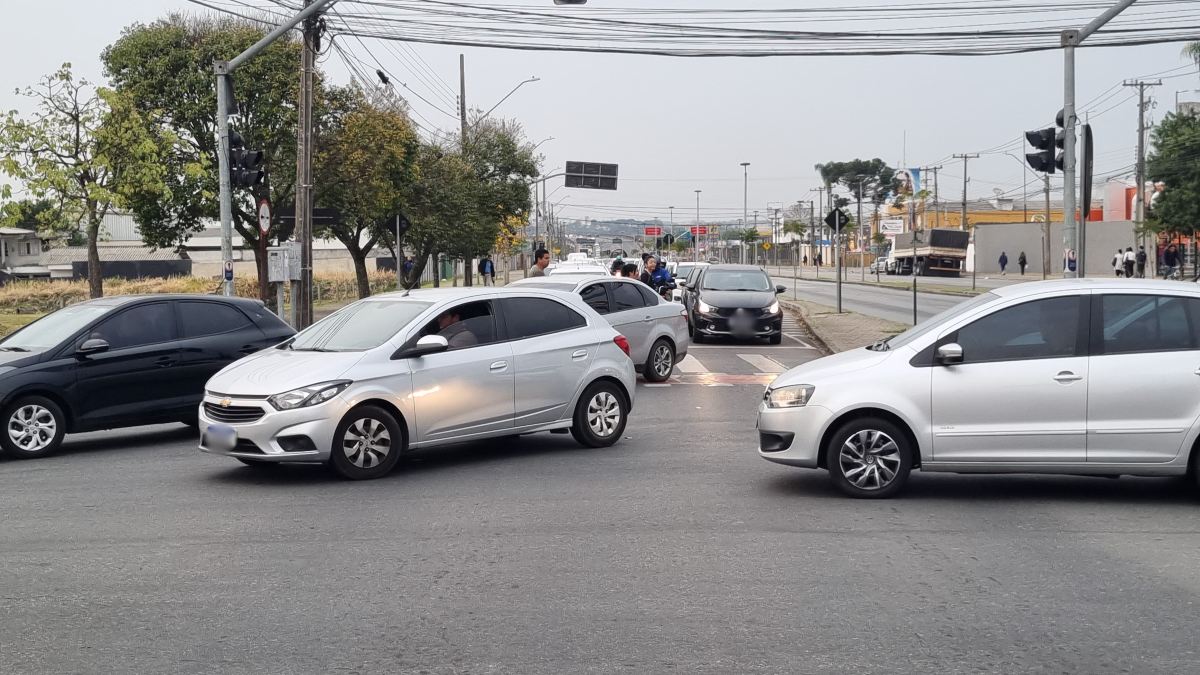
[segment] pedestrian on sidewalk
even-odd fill
[[[1139,249],[1136,255],[1136,274],[1137,278],[1145,278],[1145,269],[1147,260],[1147,256],[1144,246],[1139,246]]]
[[[548,250],[542,248],[535,250],[535,262],[528,272],[527,277],[541,277],[546,276],[545,269],[550,265],[550,254]]]
[[[1024,276],[1026,269],[1028,263],[1026,253],[1023,251],[1021,251],[1018,258],[1018,263],[1020,271],[1021,276]]]
[[[1111,264],[1114,270],[1115,276],[1119,278],[1122,276],[1124,268],[1124,254],[1122,250],[1118,248],[1112,259]]]
[[[1006,267],[1008,263],[1008,258],[1006,252],[1002,251],[1000,255],[999,260],[1000,272],[1002,276],[1006,275]]]
[[[1174,273],[1180,262],[1180,258],[1177,246],[1171,243],[1163,252],[1162,257],[1162,266],[1163,264],[1162,274],[1164,278],[1170,278]]]
[[[814,263],[815,267],[820,268],[822,265],[822,252],[817,252],[814,258]]]
[[[803,266],[807,266],[808,262],[808,258],[807,254],[804,254],[802,260],[802,264]]]
[[[479,263],[478,271],[483,281],[484,286],[495,286],[495,267],[490,255],[486,255]]]
[[[1123,257],[1124,276],[1127,278],[1133,278],[1136,261],[1136,256],[1131,246],[1128,246],[1125,251]]]

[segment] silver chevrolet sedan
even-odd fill
[[[767,389],[758,413],[759,454],[767,460],[792,466],[827,469],[836,487],[854,497],[889,497],[901,489],[912,469],[959,473],[1023,473],[1200,477],[1200,292],[1194,284],[1133,279],[1097,280],[1088,279],[1027,283],[1000,288],[978,296],[895,337],[804,364],[780,375]]]
[[[604,271],[597,275],[521,279],[509,285],[524,288],[543,288],[578,293],[588,305],[601,315],[618,331],[629,339],[631,356],[638,371],[650,382],[662,382],[669,378],[676,364],[687,355],[690,342],[688,334],[686,309],[678,303],[664,301],[639,280],[613,277]]]
[[[200,410],[201,449],[257,466],[281,462],[325,462],[347,479],[372,479],[388,474],[404,451],[465,441],[549,431],[570,431],[579,443],[592,447],[612,446],[622,436],[635,393],[635,373],[627,341],[577,295],[538,288],[480,288],[419,290],[375,296],[349,305],[277,346],[231,364],[209,380]]]

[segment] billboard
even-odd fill
[[[893,235],[901,233],[904,231],[904,223],[903,219],[885,219],[880,221],[879,226],[879,233],[886,235]]]

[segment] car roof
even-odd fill
[[[708,264],[709,267],[715,270],[748,271],[764,271],[762,268],[756,265],[742,264],[728,264],[723,263],[719,264]]]
[[[182,300],[200,301],[210,301],[235,304],[260,305],[259,299],[209,294],[143,294],[137,295],[108,296],[100,298],[86,300],[76,304],[81,305],[118,307],[141,301]]]
[[[991,290],[993,294],[1006,298],[1016,298],[1045,293],[1074,290],[1093,290],[1107,292],[1145,292],[1198,294],[1200,287],[1175,281],[1143,279],[1110,279],[1069,279],[1038,281],[1015,284],[996,288]]]

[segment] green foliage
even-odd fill
[[[25,118],[10,110],[0,128],[0,170],[19,181],[32,196],[55,203],[59,212],[70,216],[56,219],[59,225],[83,223],[89,250],[89,291],[92,297],[101,297],[103,291],[97,246],[101,221],[110,209],[128,204],[136,196],[163,199],[168,193],[163,179],[164,169],[158,159],[163,150],[157,138],[147,132],[145,122],[126,97],[114,91],[93,88],[86,80],[74,78],[68,63],[42,79],[38,85],[18,92],[32,100],[34,111]]]
[[[1158,232],[1192,232],[1200,222],[1200,162],[1195,161],[1200,155],[1200,116],[1169,114],[1152,130],[1153,149],[1147,160],[1147,177],[1154,182],[1165,182],[1165,190],[1148,215],[1147,228]]]
[[[751,227],[746,229],[735,230],[732,232],[734,240],[741,241],[747,244],[754,244],[760,237],[760,236],[756,228]]]
[[[815,165],[815,169],[819,172],[826,185],[842,184],[857,198],[861,186],[863,201],[879,205],[883,204],[890,192],[895,188],[896,172],[881,159],[876,158],[868,160],[858,159],[842,162],[832,162]],[[850,199],[845,199],[845,204],[849,203]]]
[[[502,225],[514,218],[526,219],[531,207],[529,185],[532,178],[538,175],[538,165],[532,147],[527,141],[520,125],[510,120],[487,119],[478,119],[469,127],[466,142],[463,146],[463,156],[474,170],[476,181],[473,192],[474,212],[457,238],[448,244],[444,250],[459,257],[468,258],[484,254],[492,249]]]
[[[60,236],[68,236],[72,233],[79,234],[77,228],[65,218],[57,203],[46,199],[24,199],[6,203],[0,207],[0,227],[29,229],[39,233],[45,238],[52,238]],[[82,245],[82,239],[80,238],[70,245]]]
[[[128,97],[136,111],[143,116],[151,134],[167,146],[160,158],[169,190],[166,199],[156,199],[147,194],[136,194],[129,205],[147,244],[158,247],[177,247],[203,228],[203,220],[219,217],[214,61],[231,59],[265,35],[261,26],[240,20],[174,14],[152,23],[131,25],[102,55],[106,73],[118,92]],[[243,189],[234,191],[234,226],[247,244],[254,245],[259,237],[255,204],[258,198],[267,197],[277,207],[293,200],[295,178],[299,43],[294,36],[285,36],[238,69],[233,79],[240,114],[231,124],[252,149],[265,151],[266,180],[252,193]],[[268,236],[286,238],[291,233],[277,225]],[[314,118],[318,120],[324,109],[314,105]]]

